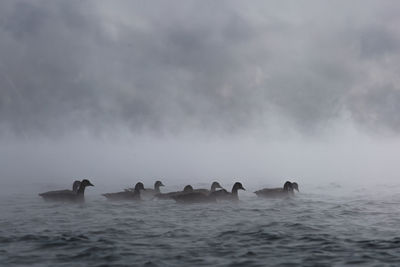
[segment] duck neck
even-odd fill
[[[216,187],[217,186],[213,185],[211,187],[211,192],[215,192],[216,191]]]
[[[83,186],[81,185],[78,190],[77,193],[77,195],[82,195],[83,197],[85,190],[85,186]]]
[[[284,185],[283,190],[287,192],[291,192],[289,191],[293,190],[292,186],[290,182],[286,182]]]
[[[161,193],[160,190],[160,185],[155,185],[154,189],[156,193]]]
[[[284,191],[289,193],[292,192],[293,192],[293,188],[291,186],[288,186],[284,187],[283,191],[284,189]]]
[[[238,199],[238,189],[234,187],[232,189],[232,196],[237,199]]]
[[[140,189],[136,188],[135,188],[134,192],[135,194],[139,194],[140,196]]]

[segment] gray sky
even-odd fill
[[[246,177],[241,180],[270,179],[271,183],[293,176],[306,181],[319,180],[396,180],[399,170],[395,161],[400,147],[400,82],[400,1],[126,1],[30,1],[6,0],[0,2],[0,139],[0,180],[60,180],[78,176],[96,177],[104,182],[110,175],[125,181],[139,178],[150,181],[157,175],[176,182],[191,176],[195,180],[208,180],[215,176],[228,181],[232,177]]]

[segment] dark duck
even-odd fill
[[[85,179],[80,182],[79,181],[75,181],[73,185],[73,190],[63,190],[51,191],[39,194],[39,196],[43,197],[46,201],[58,201],[79,202],[83,202],[84,200],[84,196],[85,188],[88,186],[94,186],[89,180]]]
[[[231,192],[228,192],[228,191],[224,189],[215,191],[211,193],[210,192],[210,197],[212,197],[218,200],[225,200],[238,201],[239,199],[238,194],[238,190],[246,190],[240,182],[236,182],[233,186]]]
[[[160,191],[160,187],[165,185],[160,181],[156,181],[154,185],[154,189],[147,189],[146,187],[145,192],[148,193],[148,192],[153,194],[153,195],[158,193],[162,193]]]
[[[215,192],[217,188],[221,188],[222,190],[222,186],[217,182],[213,182],[211,185],[211,186],[210,190],[206,189],[194,189],[194,192],[201,193],[207,195],[208,195],[213,192]]]
[[[191,185],[186,185],[182,191],[178,191],[166,193],[163,193],[155,194],[155,197],[159,199],[172,199],[173,196],[175,196],[191,192],[193,192],[193,187]]]
[[[253,192],[259,197],[269,198],[286,197],[294,195],[294,190],[300,191],[297,183],[295,182],[293,183],[289,181],[288,181],[284,184],[283,188],[266,188]]]
[[[137,201],[141,200],[141,190],[145,190],[143,183],[139,182],[138,182],[133,190],[126,190],[121,192],[111,193],[107,193],[102,195],[107,198],[109,200],[133,200]]]
[[[154,185],[154,189],[152,188],[145,188],[145,190],[141,192],[141,198],[144,199],[149,200],[153,199],[155,195],[161,193],[160,188],[161,186],[165,186],[164,185],[161,181],[156,181]],[[135,189],[130,188],[129,190],[131,191]]]
[[[189,185],[186,187],[186,191],[183,192],[185,193],[175,195],[170,197],[173,199],[178,203],[190,204],[199,203],[209,203],[216,202],[216,198],[212,196],[211,195],[201,191],[200,192],[195,190]]]

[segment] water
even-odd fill
[[[339,266],[354,264],[366,266],[398,265],[400,261],[400,200],[399,187],[381,187],[375,190],[332,188],[332,186],[309,188],[302,186],[302,192],[292,199],[259,199],[248,191],[240,194],[241,200],[238,204],[226,203],[200,205],[179,205],[171,201],[149,201],[138,204],[126,202],[116,203],[108,202],[97,194],[87,195],[85,204],[61,204],[45,202],[34,194],[18,195],[10,194],[1,196],[0,212],[0,265],[9,266],[160,266],[254,266],[278,265],[285,266]]]

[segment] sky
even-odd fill
[[[269,185],[279,185],[289,178],[305,183],[341,181],[367,183],[396,182],[400,171],[397,161],[400,147],[400,75],[400,2],[396,1],[189,1],[102,1],[5,0],[0,2],[0,182],[7,185],[25,183],[70,184],[73,178],[88,177],[101,184],[130,185],[140,180],[150,185],[157,177],[170,183],[209,182],[215,179],[228,183],[238,180]]]

